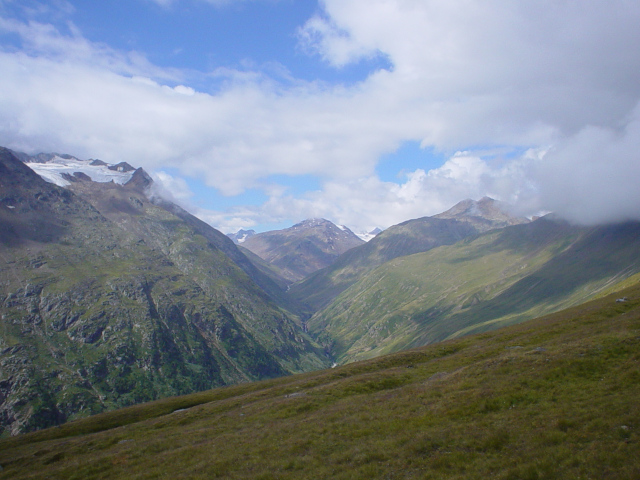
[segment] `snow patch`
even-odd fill
[[[44,180],[62,187],[70,186],[70,182],[64,178],[63,173],[72,176],[77,172],[85,174],[95,182],[105,183],[112,182],[122,185],[128,182],[131,178],[135,170],[127,171],[122,167],[113,170],[109,168],[114,166],[101,162],[96,162],[92,160],[81,160],[74,158],[63,158],[55,155],[52,159],[45,163],[30,162],[24,163],[29,167],[44,179]]]
[[[375,229],[369,232],[365,233],[356,233],[356,237],[357,236],[361,239],[366,242],[368,242],[382,232],[383,231],[379,228],[375,228]]]

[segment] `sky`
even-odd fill
[[[242,228],[260,231],[283,228],[307,218],[322,217],[361,233],[444,211],[463,199],[489,196],[511,204],[517,214],[529,216],[552,211],[574,223],[591,224],[640,219],[640,2],[632,0],[209,0],[0,0],[0,145],[28,153],[55,152],[114,163],[125,161],[150,173],[165,195],[226,234]]]

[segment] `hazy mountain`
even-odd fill
[[[356,235],[364,241],[367,242],[369,241],[383,231],[378,227],[377,227],[372,230],[366,233],[358,234]]]
[[[225,478],[332,479],[412,478],[453,479],[572,479],[585,478],[623,480],[639,478],[640,469],[638,420],[640,416],[640,380],[638,329],[640,325],[640,288],[636,285],[624,291],[544,318],[496,331],[307,374],[220,389],[143,404],[26,435],[0,440],[1,476],[15,480],[39,478]]]
[[[528,222],[527,219],[509,216],[503,205],[490,198],[484,198],[479,201],[465,200],[441,215],[410,220],[391,227],[380,233],[368,242],[343,254],[328,267],[313,274],[299,283],[291,287],[290,295],[298,301],[307,305],[307,313],[312,313],[329,304],[335,297],[370,271],[382,264],[395,258],[425,251],[443,245],[450,245],[468,237],[493,229],[515,224]]]
[[[530,222],[527,218],[515,216],[509,212],[510,206],[506,203],[497,201],[489,197],[484,197],[477,201],[467,199],[460,202],[448,210],[440,214],[434,215],[433,218],[448,219],[454,219],[469,223],[476,227],[479,232],[483,232],[492,229],[526,223]]]
[[[257,233],[253,230],[247,230],[241,229],[234,233],[230,233],[226,235],[233,240],[235,244],[242,244],[248,238],[255,235]]]
[[[111,171],[131,177],[122,184],[93,182],[93,170],[79,170],[60,177],[68,184],[65,189],[44,180],[5,149],[0,149],[0,363],[0,423],[14,434],[128,404],[220,386],[325,367],[327,363],[320,350],[257,282],[270,283],[275,291],[280,290],[239,252],[231,240],[176,206],[156,197],[151,201],[146,194],[152,182],[142,169],[127,172],[124,164]]]
[[[340,362],[362,359],[519,322],[586,301],[617,282],[640,272],[640,223],[595,227],[577,227],[551,218],[541,218],[534,222],[495,230],[425,252],[397,258],[385,263],[361,278],[338,296],[332,303],[309,320],[308,327],[333,353]]]
[[[246,238],[242,246],[249,250],[276,268],[280,276],[292,282],[299,281],[312,273],[329,265],[343,253],[355,247],[365,243],[346,227],[339,227],[329,221],[322,219],[309,219],[286,229],[255,234]]]

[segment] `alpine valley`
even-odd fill
[[[0,153],[0,421],[6,437],[133,404],[230,385],[318,370],[393,353],[504,327],[565,309],[635,285],[640,279],[640,222],[585,227],[570,224],[552,215],[532,220],[510,214],[509,206],[489,198],[463,201],[440,215],[409,220],[391,227],[365,242],[346,228],[322,219],[308,219],[287,229],[259,234],[249,230],[226,236],[164,198],[148,174],[125,163],[113,165],[56,154],[25,155],[2,149]]]

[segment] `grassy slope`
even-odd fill
[[[547,317],[498,330],[323,371],[231,387],[140,405],[74,422],[55,428],[0,441],[0,479],[47,478],[186,478],[279,479],[307,478],[546,479],[583,478],[631,479],[640,477],[640,442],[640,284],[626,290]],[[614,299],[628,296],[628,302],[618,303]]]
[[[340,295],[330,306],[309,320],[309,330],[330,346],[340,362],[360,360],[473,332],[478,332],[515,323],[584,302],[611,284],[638,271],[640,265],[637,261],[640,245],[637,241],[640,227],[634,224],[615,227],[584,229],[542,219],[531,224],[511,227],[420,254],[398,258],[381,266]]]

